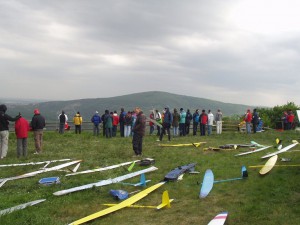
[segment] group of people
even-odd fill
[[[295,117],[292,111],[293,110],[287,110],[289,111],[284,111],[283,115],[281,119],[282,119],[283,127],[284,130],[291,130],[293,127],[294,123],[294,119]]]
[[[22,156],[25,157],[27,156],[27,144],[28,132],[31,128],[34,133],[35,149],[35,154],[38,154],[42,152],[43,130],[46,124],[45,119],[40,113],[38,109],[35,109],[30,125],[26,119],[22,117],[21,113],[13,118],[6,113],[7,109],[6,105],[2,104],[0,107],[0,159],[6,158],[8,150],[9,130],[9,121],[15,122],[15,132],[17,140],[17,156],[18,158]]]
[[[222,134],[222,120],[223,114],[219,108],[214,116],[210,109],[207,114],[204,108],[200,113],[198,109],[192,114],[188,108],[186,112],[182,107],[179,111],[174,107],[172,114],[170,111],[169,106],[166,106],[163,112],[161,113],[157,110],[153,110],[150,114],[150,120],[149,124],[150,128],[150,134],[153,134],[156,126],[157,132],[157,136],[159,137],[158,141],[162,141],[163,136],[167,131],[169,141],[170,141],[171,135],[170,129],[173,128],[173,137],[180,136],[185,136],[189,134],[192,125],[193,135],[197,135],[198,128],[200,131],[200,135],[205,137],[206,133],[206,129],[208,135],[212,135],[212,127],[215,121],[216,125],[217,134]]]
[[[120,117],[116,112],[109,112],[109,110],[105,110],[105,113],[100,117],[97,110],[90,120],[93,124],[93,131],[94,135],[99,135],[99,126],[103,121],[104,135],[108,137],[116,136],[118,123],[120,126],[121,137],[126,137],[132,134],[132,145],[135,156],[141,156],[142,152],[142,148],[143,136],[145,135],[146,125],[146,117],[140,108],[138,106],[132,111],[125,113],[124,108],[121,109]],[[34,132],[35,149],[35,154],[40,154],[42,151],[43,131],[46,124],[45,118],[40,113],[39,109],[34,109],[34,114],[30,123],[19,113],[19,115],[12,117],[6,114],[7,108],[3,103],[0,107],[0,159],[7,157],[9,134],[9,121],[15,122],[15,131],[17,139],[17,157],[27,156],[27,145],[28,131],[31,130]],[[59,123],[59,133],[62,135],[67,128],[68,116],[63,110],[58,117]],[[81,134],[81,127],[83,120],[79,112],[77,112],[73,118],[73,122],[75,126],[75,133]]]

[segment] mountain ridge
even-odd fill
[[[55,101],[49,101],[36,103],[20,104],[7,103],[0,100],[1,104],[7,104],[8,108],[7,114],[13,116],[21,112],[24,118],[31,119],[34,109],[37,108],[40,110],[41,114],[45,116],[47,121],[57,121],[57,117],[63,109],[69,117],[69,122],[78,110],[83,117],[84,121],[89,121],[93,114],[97,111],[102,115],[106,109],[119,112],[122,106],[127,111],[131,111],[137,106],[141,107],[145,114],[148,115],[152,109],[157,109],[161,112],[168,105],[171,111],[175,108],[179,109],[182,108],[186,110],[189,109],[192,113],[197,109],[201,110],[205,108],[206,112],[210,109],[214,114],[219,108],[223,112],[224,116],[239,115],[243,114],[248,108],[255,108],[252,106],[242,104],[226,103],[219,101],[203,98],[158,91],[145,92],[135,93],[119,96],[104,98],[89,98],[73,100]]]

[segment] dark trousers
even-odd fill
[[[78,133],[81,134],[81,125],[75,125],[75,133],[78,134]]]
[[[120,122],[120,136],[123,137],[124,137],[124,122]]]
[[[198,122],[193,122],[193,135],[196,135],[197,133]]]
[[[201,136],[205,136],[206,124],[204,124],[200,123],[200,131],[201,135],[200,133]]]
[[[160,134],[160,138],[159,138],[161,142],[163,137],[163,136],[167,130],[168,138],[169,142],[171,138],[170,131],[170,124],[167,125],[164,125],[162,128],[162,130]]]
[[[185,123],[179,123],[179,130],[180,136],[186,136],[186,130]]]
[[[138,134],[136,133],[137,132],[133,133],[132,146],[133,144],[133,151],[134,151],[136,155],[141,155],[142,153],[142,148],[143,136]]]

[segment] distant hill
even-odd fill
[[[105,109],[112,111],[116,110],[119,114],[121,107],[124,107],[125,111],[133,110],[137,106],[141,107],[145,114],[148,115],[150,111],[154,108],[161,111],[168,105],[170,108],[172,112],[174,108],[181,109],[179,108],[189,109],[193,113],[195,109],[206,110],[211,109],[214,114],[219,107],[225,116],[238,115],[243,114],[247,108],[253,108],[253,106],[227,103],[207,99],[174,94],[165,92],[152,91],[107,98],[81,99],[66,101],[51,101],[36,103],[24,103],[20,104],[3,102],[3,100],[0,100],[1,104],[5,103],[8,107],[7,113],[12,116],[17,115],[20,111],[25,119],[32,119],[33,111],[36,107],[40,110],[41,114],[45,116],[47,121],[57,121],[57,116],[63,109],[71,120],[77,111],[79,111],[85,121],[89,120],[96,110],[102,115]]]

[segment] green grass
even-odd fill
[[[150,186],[162,180],[167,173],[178,166],[196,162],[196,170],[201,174],[185,174],[182,181],[167,183],[137,203],[141,205],[158,205],[161,201],[162,192],[168,189],[170,197],[176,199],[171,204],[171,208],[157,211],[153,209],[141,209],[127,208],[93,221],[88,224],[154,225],[161,224],[176,224],[180,225],[207,224],[217,214],[223,211],[228,211],[229,215],[226,224],[260,225],[273,224],[287,225],[299,224],[300,206],[299,178],[300,172],[300,167],[276,167],[268,174],[264,176],[258,175],[259,168],[253,169],[248,167],[252,165],[262,165],[268,160],[259,158],[269,152],[274,152],[275,148],[245,156],[237,157],[233,156],[248,149],[244,148],[230,151],[203,151],[203,147],[216,146],[233,143],[248,143],[252,140],[265,145],[275,145],[275,138],[282,138],[284,146],[290,144],[292,140],[299,138],[299,134],[294,131],[284,132],[271,131],[248,135],[235,132],[226,132],[219,136],[215,135],[203,137],[197,136],[178,137],[172,139],[171,143],[187,143],[203,141],[208,143],[198,148],[190,147],[159,147],[155,136],[145,136],[142,156],[154,158],[156,162],[157,171],[146,174],[146,178],[153,180],[146,186]],[[56,171],[40,174],[31,178],[9,181],[0,189],[0,210],[8,208],[31,201],[46,198],[45,202],[0,217],[0,225],[61,225],[66,224],[106,208],[102,203],[117,203],[109,194],[109,189],[122,189],[130,192],[144,188],[114,184],[82,191],[63,196],[53,196],[53,192],[110,178],[116,177],[128,173],[126,167],[95,173],[65,177],[66,171]],[[9,142],[9,152],[6,159],[0,161],[0,164],[5,164],[42,161],[67,158],[84,160],[81,164],[79,171],[112,165],[133,160],[131,138],[123,138],[117,137],[110,139],[102,137],[93,137],[91,132],[84,132],[80,135],[76,135],[72,132],[61,135],[55,132],[44,132],[44,152],[39,155],[33,155],[34,147],[32,133],[29,138],[29,153],[27,159],[16,159],[16,142],[15,135],[11,132]],[[249,178],[242,180],[215,184],[209,195],[204,200],[198,197],[201,184],[205,170],[211,168],[216,180],[241,177],[241,165],[247,166]],[[9,167],[0,168],[0,178],[9,177],[37,170],[42,165],[31,166]],[[279,157],[291,158],[292,162],[285,162],[277,161],[277,165],[300,164],[300,152],[291,152],[279,154]],[[43,177],[59,176],[62,184],[50,186],[42,186],[37,183]],[[135,183],[140,178],[136,177],[125,181]],[[145,169],[137,164],[132,171]],[[47,167],[51,167],[62,163],[52,163]],[[168,143],[165,136],[162,143]]]

